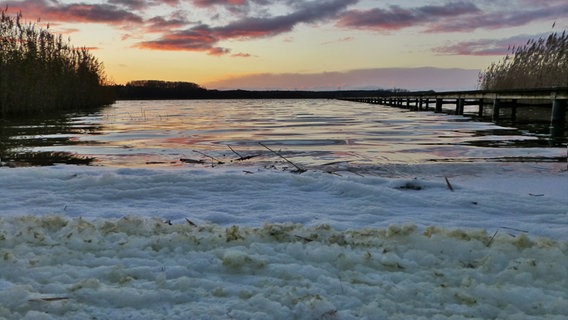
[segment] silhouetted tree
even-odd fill
[[[104,105],[110,103],[114,100],[113,91],[107,87],[102,64],[85,48],[75,48],[61,38],[49,32],[48,28],[40,28],[31,23],[24,23],[21,12],[12,16],[7,14],[7,9],[0,9],[0,117],[12,114],[20,114],[67,109],[80,109]]]

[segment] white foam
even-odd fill
[[[392,167],[379,170],[338,171],[333,175],[316,169],[300,175],[258,168],[174,169],[122,169],[64,166],[41,168],[0,169],[0,186],[4,201],[0,211],[0,318],[12,319],[103,318],[168,319],[280,319],[475,318],[562,319],[568,309],[568,221],[568,173],[550,165],[457,165]]]

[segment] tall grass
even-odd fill
[[[568,87],[568,35],[565,31],[560,34],[555,32],[551,34],[546,38],[540,38],[537,40],[531,39],[523,46],[511,48],[509,53],[503,59],[496,63],[491,64],[487,69],[481,72],[478,85],[480,89],[485,90],[517,89],[532,88],[563,87]]]
[[[71,45],[69,40],[64,41],[61,35],[54,35],[46,28],[40,28],[36,24],[24,22],[21,13],[14,15],[9,15],[6,9],[0,9],[0,117],[58,110],[81,109],[104,105],[113,102],[112,90],[105,86],[105,78],[102,64],[85,48],[76,48]]]

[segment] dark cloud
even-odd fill
[[[108,0],[108,3],[114,5],[118,5],[126,7],[133,10],[140,10],[148,8],[149,4],[146,0]]]
[[[195,6],[200,7],[222,6],[226,6],[245,5],[249,2],[246,0],[193,0],[191,1]]]
[[[229,50],[220,48],[216,46],[218,42],[229,39],[256,38],[276,35],[291,31],[297,24],[304,23],[313,23],[336,17],[337,15],[349,5],[357,2],[357,0],[331,0],[323,2],[312,2],[306,3],[296,11],[289,14],[265,18],[251,17],[247,17],[228,24],[223,26],[213,27],[203,24],[181,31],[175,31],[164,35],[160,38],[156,40],[139,43],[137,47],[146,49],[165,50],[205,51],[211,54],[217,55],[230,52]]]
[[[438,33],[455,32],[469,32],[479,29],[496,29],[526,25],[535,21],[551,21],[568,17],[568,1],[556,1],[540,2],[522,0],[510,1],[497,6],[494,1],[458,2],[451,2],[441,5],[432,5],[410,8],[404,8],[400,6],[391,6],[386,9],[382,8],[375,8],[367,10],[352,10],[347,12],[338,20],[337,24],[342,27],[378,31],[392,31],[410,27],[421,27],[426,32]]]
[[[532,5],[520,6],[515,6],[514,9],[494,11],[486,11],[457,19],[450,19],[430,25],[427,32],[466,32],[473,31],[477,29],[496,29],[526,25],[532,22],[539,21],[553,21],[557,19],[568,18],[568,2],[564,1],[557,3],[551,2],[546,4],[542,3],[532,3]]]
[[[157,16],[149,19],[146,21],[145,26],[146,32],[154,33],[159,32],[157,33],[164,32],[168,32],[175,29],[179,29],[187,26],[190,23],[181,15],[177,14],[173,14],[172,16],[166,18],[166,17]]]
[[[368,29],[380,31],[386,31],[395,30],[418,25],[422,25],[435,22],[449,17],[454,18],[458,16],[469,15],[480,12],[480,9],[472,3],[460,2],[446,4],[442,6],[425,6],[416,8],[408,9],[397,6],[392,6],[388,9],[384,9],[376,8],[368,10],[352,10],[344,14],[338,21],[338,25],[343,27],[361,29]]]

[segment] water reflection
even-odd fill
[[[93,114],[56,114],[49,117],[45,116],[4,119],[0,119],[0,163],[5,166],[17,167],[22,166],[44,166],[58,163],[67,164],[90,165],[96,158],[70,151],[57,150],[60,147],[72,146],[81,144],[76,137],[85,133],[94,134],[100,132],[101,126],[90,121],[82,123],[81,117],[91,118]]]
[[[551,136],[549,123],[536,121],[526,122],[505,120],[495,124],[467,117],[425,112],[411,112],[402,109],[332,100],[223,100],[219,101],[119,101],[114,105],[92,113],[63,115],[49,119],[26,119],[6,121],[0,125],[0,155],[3,162],[43,165],[58,163],[115,166],[143,166],[150,165],[185,166],[189,163],[210,163],[213,158],[229,164],[237,157],[256,156],[250,160],[257,164],[274,162],[277,157],[261,146],[259,141],[280,152],[284,156],[304,165],[320,165],[340,161],[363,165],[374,165],[388,163],[499,161],[566,161],[566,135]]]

